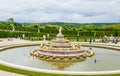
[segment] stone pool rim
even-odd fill
[[[60,71],[50,70],[40,69],[28,67],[18,65],[9,63],[4,61],[0,60],[0,64],[11,67],[16,68],[18,68],[24,70],[32,71],[36,72],[40,72],[54,74],[59,74],[74,75],[96,75],[111,74],[120,74],[120,70],[116,70],[104,71],[83,71],[79,72],[75,71]],[[30,43],[26,44],[23,44],[11,45],[3,47],[0,48],[0,52],[8,49],[16,48],[20,47],[33,46],[37,46],[41,43]],[[84,44],[81,43],[82,46],[86,46],[93,47],[102,48],[115,50],[120,51],[120,47],[110,46],[106,46],[102,44],[100,45],[96,43],[97,44],[87,44],[89,43],[86,44],[82,43]]]

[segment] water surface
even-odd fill
[[[15,64],[29,67],[36,68],[51,70],[55,70],[70,71],[101,71],[116,70],[120,70],[120,52],[118,51],[106,49],[100,48],[91,48],[94,50],[95,54],[92,58],[87,58],[85,61],[81,62],[71,62],[73,61],[66,63],[68,62],[63,63],[63,64],[59,62],[60,64],[54,62],[50,62],[42,61],[36,58],[31,57],[29,54],[30,51],[34,49],[38,49],[40,47],[38,46],[27,46],[29,47],[24,47],[9,49],[5,51],[0,52],[0,60],[1,60],[11,63]],[[83,49],[89,49],[89,47],[83,47]],[[56,66],[62,66],[63,68],[61,69]],[[95,60],[96,58],[96,62],[95,64]]]

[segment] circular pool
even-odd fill
[[[89,72],[94,71],[107,71],[116,70],[120,70],[120,59],[119,61],[120,56],[120,52],[118,51],[108,49],[98,48],[91,48],[94,50],[95,54],[93,57],[85,59],[86,60],[80,61],[74,61],[66,62],[68,61],[62,62],[53,62],[43,61],[37,58],[32,57],[29,55],[30,51],[34,49],[38,49],[40,47],[38,46],[28,46],[26,47],[22,47],[10,49],[0,52],[0,60],[10,63],[18,65],[27,67],[40,69],[51,70],[68,71],[76,71],[78,72],[91,71]],[[83,47],[83,49],[89,49],[89,47]]]

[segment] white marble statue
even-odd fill
[[[43,36],[44,42],[46,38],[46,37],[44,34]]]
[[[59,32],[59,34],[62,34],[62,27],[60,27]]]

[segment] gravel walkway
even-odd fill
[[[0,70],[0,76],[26,76],[24,75],[18,74],[5,71]]]

